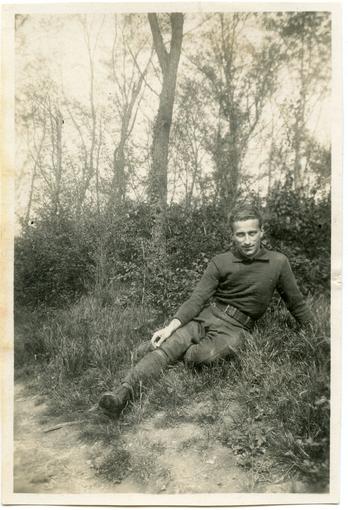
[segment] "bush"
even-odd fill
[[[77,299],[86,291],[90,284],[92,276],[91,269],[93,262],[91,255],[91,246],[88,238],[80,231],[75,221],[68,217],[63,216],[57,221],[45,218],[40,220],[31,228],[25,231],[23,235],[15,239],[14,287],[16,304],[22,304],[35,307],[43,303],[47,305],[61,306]]]
[[[116,299],[118,304],[148,304],[167,316],[177,308],[189,294],[212,256],[230,247],[231,235],[223,208],[218,204],[206,204],[189,211],[182,206],[175,204],[168,208],[166,223],[166,262],[162,268],[153,268],[151,257],[151,208],[145,204],[138,205],[130,202],[100,215],[92,213],[88,218],[75,219],[63,214],[54,220],[44,217],[17,239],[15,245],[15,295],[17,304],[36,307],[40,303],[55,307],[66,306],[88,292],[96,292],[105,304],[110,304],[112,299]],[[270,195],[267,203],[265,228],[267,245],[282,252],[288,256],[302,291],[306,294],[329,291],[330,269],[330,201],[326,198],[319,199],[312,195],[305,197],[297,194],[286,186],[281,189],[274,189]]]
[[[303,292],[315,294],[324,292],[328,293],[330,288],[331,237],[331,207],[330,196],[318,198],[314,190],[308,195],[304,196],[299,194],[288,183],[281,189],[274,189],[268,199],[267,208],[269,212],[265,226],[271,247],[280,251],[288,256]]]

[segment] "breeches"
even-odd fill
[[[225,320],[225,313],[207,306],[196,318],[177,330],[158,348],[154,350],[149,342],[145,344],[146,354],[128,373],[123,383],[133,388],[137,383],[157,378],[163,369],[170,363],[183,359],[186,364],[194,366],[208,364],[220,359],[225,359],[236,354],[243,341],[243,337],[248,332],[236,321]]]
[[[196,318],[177,330],[160,347],[172,362],[183,358],[186,363],[191,364],[208,364],[218,359],[223,359],[236,353],[241,344],[245,330],[236,322],[235,324],[224,319],[223,313],[218,310],[207,307]]]

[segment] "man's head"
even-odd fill
[[[262,223],[262,216],[256,208],[250,207],[246,208],[240,209],[233,215],[231,222],[232,230],[232,238],[236,247],[242,256],[249,258],[254,257],[260,249],[262,237],[264,233]]]

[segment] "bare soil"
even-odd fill
[[[41,395],[32,395],[21,381],[15,384],[14,451],[14,491],[20,493],[163,493],[171,494],[186,493],[234,493],[255,491],[255,473],[251,470],[247,471],[239,467],[237,457],[230,448],[224,447],[211,436],[207,443],[207,435],[203,425],[198,424],[194,421],[168,425],[163,413],[158,413],[123,433],[120,442],[120,456],[115,455],[115,443],[113,452],[99,441],[89,441],[82,439],[81,430],[83,423],[79,422],[46,432],[57,425],[65,422],[64,418],[53,416],[49,414],[47,405]],[[257,492],[307,492],[306,487],[302,484],[282,480],[278,483],[269,483],[257,488]],[[113,479],[101,475],[107,462],[115,464],[110,466],[110,471],[117,473]],[[201,411],[200,406],[189,409],[192,415]]]

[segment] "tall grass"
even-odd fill
[[[132,362],[132,351],[152,330],[151,310],[145,307],[102,306],[99,299],[88,295],[68,309],[58,310],[35,311],[31,313],[24,312],[24,317],[19,317],[17,321],[16,344],[22,343],[22,347],[17,345],[18,359],[24,364],[23,345],[33,366],[39,367],[38,376],[43,382],[43,387],[57,398],[60,409],[67,410],[77,405],[83,407],[92,404],[102,392],[117,385],[125,371]]]
[[[161,381],[143,394],[139,405],[131,407],[129,414],[135,423],[158,408],[174,419],[198,419],[212,435],[233,450],[245,468],[258,465],[260,470],[267,464],[265,457],[270,454],[272,459],[287,470],[320,482],[324,487],[327,482],[329,469],[330,393],[330,332],[329,303],[322,297],[309,302],[317,320],[315,326],[306,330],[299,330],[285,309],[275,300],[251,337],[247,337],[237,363],[228,361],[199,371],[186,369],[182,363],[167,372]],[[153,311],[144,306],[140,307],[103,306],[95,296],[83,298],[69,309],[21,313],[17,319],[17,361],[22,365],[30,362],[41,386],[54,401],[57,413],[84,411],[96,402],[101,392],[115,386],[132,362],[132,352],[139,343],[150,337],[157,324],[152,321]],[[188,408],[196,400],[206,402],[206,409],[200,416],[191,417]]]
[[[310,304],[316,316],[316,325],[304,331],[283,326],[288,320],[287,312],[283,308],[267,312],[252,337],[248,338],[240,357],[241,369],[240,377],[235,386],[235,395],[242,404],[243,414],[236,425],[244,438],[249,437],[245,451],[253,458],[264,452],[265,446],[269,446],[280,462],[314,480],[328,481],[329,467],[330,399],[330,323],[328,302],[324,298],[320,298]],[[235,440],[230,435],[228,430],[223,430],[222,437],[234,448],[240,447],[239,438]]]

